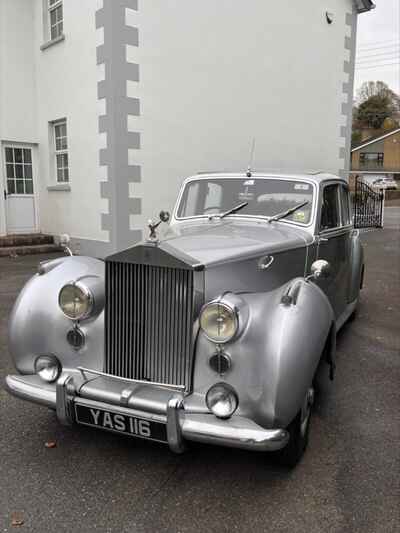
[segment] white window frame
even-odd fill
[[[47,0],[48,17],[49,33],[50,40],[55,40],[62,36],[64,31],[64,17],[63,0]],[[52,25],[51,18],[52,12],[56,11],[60,6],[62,11],[62,16],[61,20]],[[57,27],[57,34],[53,37],[52,32],[53,27]],[[61,26],[61,31],[59,32],[58,26],[62,25]]]
[[[8,195],[13,196],[35,196],[33,157],[33,149],[28,146],[23,146],[12,144],[5,144],[3,147],[3,151],[5,174],[4,188]],[[17,149],[21,150],[21,162],[17,162],[15,159],[15,152]],[[16,177],[16,166],[22,166],[22,177]],[[7,159],[6,150],[12,150],[13,160],[11,161]],[[24,150],[30,150],[30,161],[25,161],[25,157]],[[9,179],[8,172],[8,166],[13,166],[13,177]],[[10,193],[8,182],[10,181],[14,182],[14,191]],[[22,192],[17,190],[17,181],[22,182],[23,188]],[[32,190],[28,192],[26,191],[27,187],[27,182],[31,182],[31,186]],[[25,167],[30,167],[31,177],[26,176],[27,172]]]
[[[69,184],[69,162],[68,139],[68,134],[67,119],[63,119],[52,122],[53,136],[54,157],[55,173],[55,182],[58,184]],[[58,137],[56,133],[58,127],[64,125],[66,129],[66,135]],[[67,165],[59,166],[58,163],[58,156],[64,156],[67,155]],[[66,148],[57,148],[57,140],[64,139],[66,140]],[[62,170],[63,177],[59,180],[59,170]],[[65,180],[65,171],[67,171],[67,177]]]

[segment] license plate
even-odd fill
[[[91,407],[75,403],[76,420],[78,423],[120,433],[131,436],[163,442],[167,442],[166,424],[146,419],[117,412],[106,410],[96,407]]]

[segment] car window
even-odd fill
[[[340,186],[341,195],[341,199],[342,219],[342,225],[347,225],[351,223],[350,208],[349,195],[348,188],[343,185]]]
[[[336,184],[332,184],[324,187],[323,192],[323,197],[321,215],[321,222],[320,226],[321,230],[331,229],[340,226],[340,215],[339,208],[340,210],[339,197],[339,186]]]
[[[185,199],[185,208],[188,210],[195,210],[198,199],[199,185],[200,184],[196,183],[195,186],[190,189]]]
[[[302,224],[308,224],[311,218],[314,192],[312,184],[300,181],[279,179],[255,178],[250,178],[217,178],[209,179],[205,178],[191,181],[185,186],[177,213],[179,218],[220,214],[244,202],[248,203],[236,216],[246,215],[271,217],[303,203],[307,203],[285,218],[284,221],[290,221]]]
[[[222,193],[222,185],[215,183],[208,183],[208,191],[206,196],[205,201],[204,209],[209,211],[214,208],[218,213],[221,207]]]

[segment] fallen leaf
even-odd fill
[[[24,521],[21,516],[15,515],[12,516],[11,525],[14,527],[19,527],[23,525],[24,523]]]
[[[55,448],[57,445],[58,444],[54,441],[49,441],[45,442],[45,447],[48,448]]]

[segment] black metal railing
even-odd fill
[[[374,227],[378,228],[383,226],[384,193],[373,189],[367,184],[363,180],[361,177],[357,176],[355,182],[355,192],[353,198],[354,222],[354,228],[363,228]]]

